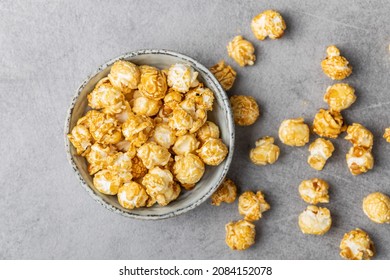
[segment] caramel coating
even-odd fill
[[[115,171],[105,170],[101,170],[94,175],[93,180],[94,187],[100,192],[104,194],[111,195],[116,195],[118,192],[119,187],[122,185],[121,179],[120,178]]]
[[[215,192],[212,194],[211,199],[211,204],[219,207],[222,202],[229,203],[229,204],[234,202],[236,198],[237,194],[237,187],[234,182],[230,179],[225,179]]]
[[[210,70],[214,75],[217,79],[225,91],[229,90],[232,88],[236,78],[236,72],[230,65],[226,65],[224,60],[221,60],[215,65],[210,68]]]
[[[239,66],[243,67],[246,65],[253,65],[256,59],[256,57],[254,53],[255,49],[252,43],[244,39],[243,38],[241,35],[234,37],[232,41],[230,41],[227,47],[228,55],[236,61],[239,65]]]
[[[155,166],[165,166],[168,162],[171,157],[171,155],[168,149],[153,142],[149,142],[144,144],[137,150],[137,154],[138,158],[140,158],[147,169],[151,169]]]
[[[356,229],[344,234],[343,238],[340,244],[340,257],[351,260],[369,260],[374,256],[375,252],[374,244],[366,232],[358,228]]]
[[[269,136],[266,136],[256,141],[256,147],[250,150],[250,155],[249,155],[252,162],[257,165],[264,165],[271,164],[275,163],[279,156],[280,152],[280,150],[278,146],[274,144],[274,138]]]
[[[196,138],[194,134],[186,134],[178,137],[172,149],[175,153],[177,155],[184,155],[186,154],[195,152],[198,147],[200,143],[199,142]]]
[[[226,233],[226,238],[225,240],[227,245],[233,250],[246,250],[255,243],[255,234],[256,236],[255,226],[250,222],[243,220],[239,220],[241,221],[227,223],[225,227]]]
[[[89,152],[85,155],[85,157],[89,164],[88,167],[88,172],[92,175],[99,171],[99,170],[107,168],[107,167],[110,163],[111,159],[111,155],[112,155],[116,152],[114,148],[111,146],[105,146],[99,143],[94,143],[91,147]]]
[[[331,156],[334,150],[334,146],[331,141],[323,139],[324,138],[318,138],[310,144],[309,149],[310,154],[307,161],[310,166],[314,169],[318,170],[322,170],[325,166],[326,162]]]
[[[337,47],[332,45],[328,47],[326,51],[327,53],[327,57],[322,61],[321,65],[324,73],[333,80],[340,80],[344,79],[349,76],[352,72],[352,68],[349,64],[348,60],[344,57],[340,56],[340,52],[338,48]]]
[[[306,180],[302,181],[300,185],[299,186],[299,193],[301,197],[306,203],[315,205],[319,203],[329,203],[329,197],[328,192],[329,186],[327,182],[321,179],[317,178],[312,178],[314,179]]]
[[[240,195],[238,204],[238,208],[240,215],[244,216],[244,219],[252,222],[258,220],[262,217],[262,213],[270,209],[270,205],[267,203],[263,194],[260,190],[255,194],[256,193],[250,191],[246,191]]]
[[[139,147],[145,143],[148,139],[153,131],[154,125],[153,120],[147,116],[141,115],[131,115],[126,122],[122,124],[122,132],[126,140],[130,141],[134,146]]]
[[[210,121],[206,121],[204,125],[197,131],[196,135],[198,140],[202,143],[206,142],[208,139],[212,138],[216,139],[220,137],[220,131],[218,126],[214,123]]]
[[[356,123],[351,124],[353,125],[348,126],[347,131],[347,135],[345,139],[350,141],[354,146],[360,146],[369,149],[371,149],[373,145],[373,134],[366,128],[360,124]]]
[[[303,234],[323,235],[330,229],[332,222],[330,211],[326,208],[323,208],[315,206],[309,205],[299,216],[299,226]]]
[[[168,149],[176,142],[176,136],[175,132],[168,124],[164,123],[158,123],[160,124],[156,124],[153,134],[153,140],[158,144]]]
[[[70,134],[67,135],[67,136],[69,140],[73,145],[76,149],[77,154],[80,155],[89,148],[92,144],[94,140],[88,129],[88,128],[83,125],[79,124],[81,125],[76,125],[72,130]]]
[[[179,92],[184,93],[188,92],[191,87],[196,87],[199,83],[197,79],[198,73],[190,66],[184,64],[178,63],[176,63],[169,68],[168,73],[168,77],[167,79],[169,87],[170,87],[174,90]]]
[[[364,212],[373,222],[382,224],[383,223],[390,223],[390,197],[384,194],[379,192],[375,192],[370,194],[364,198],[363,203],[363,210]]]
[[[328,104],[331,111],[335,111],[340,112],[350,107],[356,100],[355,90],[349,85],[345,83],[339,83],[328,87],[326,92],[324,96],[324,101]]]
[[[133,112],[139,115],[152,116],[156,115],[159,111],[162,105],[162,104],[161,100],[157,100],[149,98],[145,96],[140,96],[138,97],[133,99],[132,102],[132,108]]]
[[[87,96],[88,102],[88,106],[94,109],[103,109],[103,112],[109,114],[116,114],[121,112],[125,107],[125,98],[121,91],[113,87],[107,78],[103,78],[102,80],[98,82],[94,90]]]
[[[144,65],[140,67],[141,76],[140,81],[138,88],[142,95],[150,99],[156,100],[160,100],[164,98],[167,91],[167,78],[164,72],[161,71],[154,67]]]
[[[136,156],[132,158],[132,165],[131,172],[134,180],[135,179],[139,179],[143,177],[147,174],[148,170],[142,162],[142,160],[138,157]]]
[[[346,156],[347,164],[350,171],[352,175],[358,175],[366,172],[372,169],[374,164],[374,159],[371,152],[371,149],[364,148],[364,147],[355,146],[351,148],[350,149]]]
[[[197,156],[193,154],[189,153],[190,154],[175,156],[175,162],[173,166],[173,171],[176,178],[184,187],[190,187],[197,183],[202,177],[205,171],[205,167],[203,161]]]
[[[346,126],[344,123],[342,115],[336,111],[331,111],[323,109],[320,109],[318,113],[315,116],[313,122],[313,131],[318,135],[322,137],[333,138],[337,138],[340,133],[346,130]]]
[[[198,86],[193,89],[192,89],[187,93],[185,98],[188,100],[191,100],[195,102],[196,109],[200,109],[208,111],[212,111],[213,108],[214,96],[213,92],[208,88],[203,86],[202,84],[198,84],[200,85]]]
[[[251,26],[252,31],[258,40],[263,40],[267,37],[273,39],[277,39],[283,36],[286,25],[284,20],[280,14],[276,11],[272,10],[266,10],[256,16],[252,19]]]
[[[120,91],[126,94],[132,91],[133,89],[137,89],[140,78],[140,72],[138,66],[128,61],[119,60],[112,65],[108,78],[113,86]]]
[[[253,124],[258,118],[260,114],[260,110],[258,105],[256,101],[253,97],[249,96],[241,95],[234,95],[230,97],[230,100],[232,107],[234,118],[235,123],[241,126],[248,126]]]
[[[390,127],[388,128],[386,128],[383,136],[386,141],[390,143]]]
[[[117,196],[118,196],[118,201],[121,206],[127,209],[131,209],[138,208],[146,206],[147,201],[149,198],[144,187],[138,183],[132,181],[124,184],[119,188]]]
[[[211,138],[205,142],[197,151],[198,155],[204,163],[208,165],[215,166],[219,165],[226,157],[228,153],[228,149],[226,145],[223,143],[221,139],[217,139]]]
[[[291,146],[303,146],[309,142],[310,131],[308,125],[304,123],[304,118],[296,118],[294,119],[290,119],[284,120],[281,124],[279,128],[279,137],[282,143]]]
[[[117,176],[120,178],[123,183],[127,183],[131,181],[133,177],[131,172],[132,166],[132,159],[135,155],[130,153],[132,152],[128,152],[124,153],[122,152],[118,152],[110,156],[109,165],[108,163],[107,168],[108,170],[116,172]]]

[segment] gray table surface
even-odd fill
[[[163,1],[2,1],[0,5],[0,163],[0,259],[339,259],[339,243],[344,233],[356,227],[361,227],[369,233],[377,247],[376,259],[390,259],[390,226],[372,223],[362,212],[361,201],[369,192],[380,191],[390,194],[390,145],[381,137],[385,127],[390,126],[389,72],[390,68],[390,3],[386,1],[297,1]],[[81,81],[102,63],[122,53],[143,48],[166,48],[187,54],[209,66],[224,58],[238,70],[238,80],[229,94],[246,94],[254,96],[261,107],[261,118],[251,127],[237,127],[237,143],[229,177],[236,181],[241,190],[263,190],[272,207],[257,224],[256,244],[247,251],[233,252],[225,245],[225,223],[239,219],[237,203],[214,208],[208,201],[190,212],[175,218],[159,221],[141,221],[129,219],[108,211],[93,200],[78,183],[66,159],[64,147],[63,126],[67,109],[74,93]],[[286,146],[276,140],[281,149],[281,156],[276,164],[264,167],[253,166],[248,159],[248,151],[260,136],[271,135],[276,137],[279,125],[283,119],[303,116],[309,124],[318,109],[327,106],[322,100],[325,89],[334,82],[322,73],[320,64],[328,44],[336,44],[354,67],[353,73],[346,81],[356,88],[358,98],[355,104],[343,114],[348,123],[359,122],[369,128],[375,136],[375,168],[365,175],[354,177],[348,171],[344,156],[351,144],[342,139],[335,140],[336,151],[322,172],[315,171],[307,165],[308,146],[296,148]],[[302,235],[297,224],[297,216],[307,206],[299,197],[297,188],[301,181],[316,176],[327,180],[331,186],[330,202],[327,206],[332,212],[333,226],[325,236]],[[250,20],[254,15],[271,7],[282,13],[289,28],[281,40],[256,41],[250,29]],[[256,47],[257,61],[253,67],[240,68],[227,56],[226,45],[238,33],[252,41]]]

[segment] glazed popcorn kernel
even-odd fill
[[[89,116],[87,113],[89,120],[85,120],[86,123],[88,123],[89,130],[94,140],[100,143],[105,144],[115,144],[122,140],[122,135],[120,126],[118,126],[118,122],[114,116],[106,114],[100,113],[97,114],[92,112]]]
[[[172,149],[176,155],[184,155],[189,153],[193,153],[198,147],[200,143],[199,142],[196,138],[194,134],[186,134],[178,137]]]
[[[232,106],[233,114],[235,123],[241,126],[248,126],[253,124],[258,118],[260,114],[259,106],[254,98],[250,96],[240,95],[234,95],[230,97],[230,101]]]
[[[199,72],[194,71],[193,68],[187,65],[179,63],[176,63],[169,68],[168,73],[168,77],[167,79],[169,87],[170,87],[174,90],[179,92],[184,93],[188,92],[191,87],[196,87],[199,83],[197,79],[198,73]]]
[[[214,123],[210,121],[206,121],[204,125],[197,131],[196,135],[198,140],[202,143],[206,142],[208,139],[212,138],[216,139],[220,137],[220,131],[218,126]]]
[[[331,156],[334,150],[334,146],[331,141],[321,138],[317,138],[314,142],[310,144],[309,149],[310,154],[308,158],[308,164],[314,169],[318,170],[322,170],[326,163],[327,159],[329,159]]]
[[[228,55],[232,58],[242,67],[246,65],[253,65],[256,59],[256,57],[254,53],[255,49],[252,43],[246,40],[241,36],[235,36],[232,41],[230,41],[227,47]]]
[[[205,142],[197,151],[198,155],[204,163],[208,165],[215,166],[219,165],[226,157],[228,153],[228,149],[226,145],[223,143],[221,139],[217,139],[211,138]]]
[[[230,179],[225,179],[215,192],[212,194],[211,199],[211,204],[219,207],[222,202],[228,203],[232,203],[235,201],[237,194],[237,187],[234,182]]]
[[[331,111],[323,109],[320,109],[318,113],[315,116],[313,122],[313,131],[318,135],[322,137],[333,138],[337,138],[340,133],[346,130],[346,126],[344,124],[343,117],[339,112],[335,111]]]
[[[390,223],[390,197],[384,194],[379,192],[375,192],[370,194],[364,198],[363,203],[363,210],[366,215],[373,221],[377,223]]]
[[[306,203],[311,204],[325,203],[329,203],[329,197],[328,192],[329,186],[327,182],[321,179],[317,178],[312,178],[314,179],[306,180],[302,181],[300,185],[299,186],[299,193],[301,197]]]
[[[192,120],[192,127],[189,128],[189,133],[193,133],[197,132],[200,128],[206,122],[207,118],[207,111],[204,109],[200,108],[196,102],[195,98],[192,99],[187,96],[185,100],[180,103],[179,106],[184,110],[191,116]]]
[[[203,161],[197,156],[193,154],[189,153],[190,154],[175,156],[175,162],[173,166],[173,171],[176,178],[184,187],[190,188],[200,180],[204,174],[205,168]]]
[[[210,68],[210,70],[214,75],[217,79],[225,91],[226,91],[232,88],[235,80],[236,78],[236,72],[231,66],[227,65],[226,65],[224,60],[221,60],[215,65]]]
[[[189,99],[194,101],[197,109],[202,109],[208,111],[212,111],[213,108],[214,96],[213,92],[208,88],[203,87],[203,85],[199,83],[199,86],[195,87],[195,88],[190,90],[186,95],[186,99],[188,100]]]
[[[352,68],[349,64],[348,60],[344,57],[340,55],[340,51],[337,47],[332,45],[328,47],[326,51],[327,53],[327,57],[322,61],[321,65],[324,73],[333,80],[340,80],[344,79],[349,76],[352,72]]]
[[[168,123],[171,128],[175,131],[177,136],[180,136],[186,134],[190,130],[193,128],[194,121],[191,115],[185,110],[181,107],[180,106],[176,106],[173,110],[171,115],[168,119]]]
[[[106,146],[99,143],[94,143],[91,147],[90,151],[85,155],[85,157],[89,164],[88,167],[88,172],[92,175],[99,171],[99,170],[104,169],[109,165],[112,158],[111,156],[116,152],[114,148],[111,146]]]
[[[374,256],[375,252],[374,244],[366,232],[358,228],[356,229],[344,234],[343,238],[340,244],[340,256],[346,259],[353,260],[369,260]]]
[[[155,166],[165,166],[168,162],[171,157],[171,155],[168,149],[153,142],[149,142],[144,144],[137,150],[137,155],[142,161],[146,168],[150,169],[154,167]]]
[[[340,112],[350,107],[356,100],[355,90],[349,85],[345,83],[339,83],[328,87],[326,92],[324,96],[324,100],[329,106],[330,110]]]
[[[132,115],[133,115],[133,111],[128,101],[125,101],[124,103],[124,107],[120,113],[116,114],[115,113],[115,117],[120,125],[127,121],[128,118]]]
[[[273,164],[278,159],[280,152],[280,150],[278,146],[274,144],[274,138],[269,136],[266,136],[256,141],[256,147],[250,150],[250,158],[253,163],[257,165],[262,165]]]
[[[225,227],[226,233],[226,238],[225,240],[227,245],[233,250],[246,250],[255,243],[255,234],[256,236],[255,226],[250,222],[243,220],[239,220],[241,221],[227,223]]]
[[[308,125],[304,123],[304,118],[296,118],[294,119],[290,119],[284,120],[281,124],[279,128],[279,137],[282,143],[291,146],[303,146],[309,142],[310,131]]]
[[[113,86],[120,91],[126,94],[130,92],[134,89],[137,89],[140,78],[140,71],[138,67],[134,64],[128,61],[124,61],[118,60],[120,61],[115,62],[111,68],[108,78]]]
[[[118,201],[121,206],[127,209],[131,209],[138,208],[146,206],[147,201],[149,198],[143,186],[135,182],[131,182],[123,184],[120,188],[119,188],[117,196],[118,196]]]
[[[80,155],[89,148],[92,144],[94,140],[88,129],[88,128],[83,125],[76,125],[72,130],[70,134],[67,135],[67,136],[69,140],[73,145],[76,149],[77,154]]]
[[[101,170],[94,175],[93,179],[93,183],[96,189],[100,192],[104,194],[111,195],[116,195],[118,192],[119,187],[122,185],[121,179],[120,178],[116,172],[108,170]]]
[[[303,234],[323,235],[330,229],[332,221],[330,212],[327,208],[323,208],[315,206],[309,205],[299,216],[299,226]]]
[[[244,216],[244,219],[252,222],[258,220],[262,217],[262,213],[270,209],[270,205],[266,202],[263,194],[260,190],[255,194],[254,192],[248,191],[243,193],[239,196],[238,208],[240,215]]]
[[[147,141],[151,134],[153,130],[154,126],[153,120],[149,117],[142,115],[131,115],[125,123],[122,124],[122,132],[126,140],[130,141],[134,146],[139,147]]]
[[[162,105],[162,104],[161,100],[156,100],[149,98],[145,96],[141,96],[134,98],[132,101],[132,108],[133,112],[139,115],[152,116],[156,115],[159,111]]]
[[[385,132],[383,136],[384,137],[386,141],[390,143],[390,127],[388,128],[387,129],[386,127]]]
[[[345,139],[350,141],[353,145],[358,146],[364,147],[370,149],[373,145],[373,134],[366,128],[360,124],[356,123],[351,124],[353,125],[348,126],[347,131],[347,135]]]
[[[176,136],[175,132],[168,124],[164,123],[158,123],[160,124],[156,124],[152,137],[155,142],[160,145],[168,149],[176,142]]]
[[[347,154],[346,157],[347,164],[350,171],[352,175],[358,175],[367,172],[367,171],[372,169],[374,164],[374,160],[371,151],[371,149],[364,148],[364,147],[355,146],[351,148]]]
[[[140,67],[141,76],[140,81],[138,88],[142,95],[151,99],[156,100],[160,100],[164,98],[167,91],[167,79],[165,73],[154,67],[144,65]]]
[[[142,160],[136,156],[132,158],[132,164],[131,173],[133,177],[133,179],[139,179],[143,177],[147,174],[148,170],[142,162]]]
[[[116,172],[122,181],[122,182],[126,183],[131,181],[133,177],[131,172],[132,164],[132,159],[135,155],[130,153],[117,152],[111,156],[110,162],[107,166],[108,170]]]
[[[259,40],[264,40],[267,36],[272,39],[277,39],[283,36],[286,25],[284,20],[281,15],[277,12],[273,10],[266,10],[253,18],[251,24],[251,29],[255,36]]]

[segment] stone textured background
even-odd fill
[[[390,147],[381,136],[385,127],[390,126],[389,72],[390,64],[390,3],[386,1],[301,1],[178,1],[4,1],[0,1],[0,155],[0,217],[0,259],[339,259],[338,245],[344,233],[356,227],[364,228],[371,236],[377,247],[377,259],[390,259],[390,226],[373,224],[362,212],[361,203],[364,196],[373,191],[382,191],[390,195]],[[225,225],[228,221],[238,219],[237,204],[214,207],[208,202],[179,217],[161,221],[136,221],[109,212],[89,197],[77,181],[65,157],[63,128],[66,112],[75,91],[82,80],[104,62],[123,53],[144,48],[165,48],[188,54],[209,67],[222,58],[238,70],[238,81],[228,94],[247,94],[255,97],[262,108],[261,118],[251,127],[237,128],[237,145],[229,177],[236,181],[241,190],[263,190],[272,207],[257,224],[256,245],[244,252],[233,252],[224,244]],[[277,129],[283,119],[303,116],[309,124],[318,109],[327,105],[321,100],[325,91],[333,82],[322,73],[320,64],[328,44],[336,44],[354,67],[354,72],[346,81],[356,88],[357,102],[343,114],[349,123],[360,122],[375,134],[374,156],[376,161],[374,171],[354,178],[348,171],[344,156],[351,144],[340,138],[334,141],[336,151],[322,172],[315,171],[307,165],[308,146],[301,148],[288,147],[277,141],[281,148],[280,160],[272,166],[260,167],[251,165],[247,153],[258,137],[268,135],[277,136]],[[301,180],[316,176],[325,179],[331,184],[331,203],[326,206],[332,211],[334,225],[325,236],[308,236],[301,234],[296,219],[306,205],[299,197],[297,188]],[[268,8],[278,9],[283,15],[289,28],[281,40],[256,41],[250,29],[251,17]],[[226,45],[238,33],[254,43],[258,58],[254,66],[241,69],[227,56]]]

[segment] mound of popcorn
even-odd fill
[[[131,209],[142,207],[149,207],[157,203],[162,207],[177,199],[183,189],[190,190],[200,181],[205,171],[205,165],[216,166],[222,163],[228,154],[228,148],[220,138],[220,130],[216,124],[207,120],[207,113],[213,109],[214,93],[198,81],[198,73],[191,67],[185,64],[177,63],[164,70],[146,65],[138,66],[128,61],[117,61],[112,65],[109,75],[98,82],[93,90],[87,97],[90,110],[79,120],[68,135],[69,140],[75,148],[78,155],[85,157],[88,163],[88,171],[93,177],[93,184],[98,191],[107,195],[117,195],[119,204],[124,208]],[[225,65],[221,65],[221,76],[225,77],[227,87],[234,82],[235,72],[231,69],[224,70]]]

